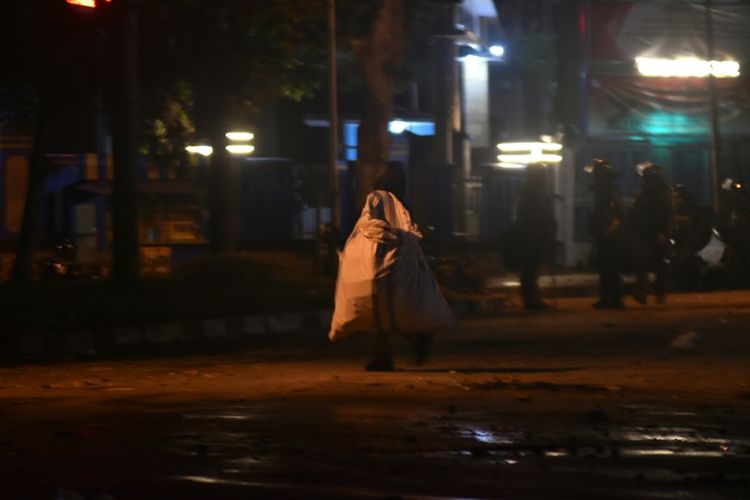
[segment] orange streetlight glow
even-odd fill
[[[91,8],[95,8],[96,6],[96,0],[66,0],[67,3],[83,7]],[[103,0],[108,3],[112,0]]]

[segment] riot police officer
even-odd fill
[[[706,264],[697,253],[711,240],[713,228],[712,223],[712,212],[709,208],[700,206],[683,185],[677,183],[672,189],[675,211],[675,226],[673,234],[674,245],[672,255],[672,273],[676,289],[690,291],[696,290],[701,286],[702,274],[705,270]]]
[[[594,206],[589,218],[589,234],[594,242],[596,253],[595,264],[599,274],[599,300],[592,305],[595,309],[620,309],[624,307],[622,296],[622,262],[619,245],[624,216],[619,189],[615,181],[620,175],[613,170],[611,165],[602,159],[595,159],[585,169],[592,177],[592,183],[590,187],[594,194]]]
[[[636,288],[633,295],[641,304],[646,302],[648,286],[648,270],[653,271],[655,275],[653,290],[658,303],[666,302],[666,296],[672,239],[675,223],[674,199],[670,188],[664,179],[660,167],[652,162],[649,161],[637,164],[637,172],[642,177],[641,190],[636,196],[631,214],[633,226],[636,233],[645,243],[650,255],[649,264],[647,268],[636,270]]]
[[[733,287],[743,287],[750,284],[750,194],[742,181],[730,178],[721,183],[723,197],[719,222],[719,231],[727,246],[724,259],[727,270],[729,285]]]

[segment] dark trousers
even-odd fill
[[[666,298],[668,283],[670,266],[669,259],[669,248],[665,238],[656,236],[647,239],[648,244],[651,254],[650,265],[645,269],[640,269],[636,274],[636,292],[645,298],[648,291],[648,271],[651,270],[655,273],[655,278],[652,289],[654,294],[661,303]]]
[[[599,270],[599,292],[600,300],[612,304],[618,304],[622,302],[622,278],[620,272],[615,266],[607,265],[602,265]]]
[[[523,267],[520,277],[521,291],[523,302],[526,307],[537,305],[541,302],[541,292],[538,284],[539,272],[539,268],[538,264],[530,264]]]
[[[597,243],[598,259],[597,266],[599,273],[599,297],[602,302],[613,305],[621,304],[623,291],[622,282],[621,269],[619,264],[620,260],[616,243],[614,239],[607,238]]]

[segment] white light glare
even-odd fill
[[[213,147],[206,145],[192,145],[185,148],[189,153],[194,154],[198,154],[204,156],[210,156],[213,152]]]
[[[497,157],[502,164],[507,162],[528,164],[535,163],[558,163],[562,161],[562,156],[554,154],[539,154],[533,153],[531,154],[502,154]]]
[[[228,132],[224,135],[231,141],[249,141],[254,138],[254,134],[250,132],[234,131]]]
[[[234,145],[227,145],[226,148],[227,151],[232,154],[249,154],[253,152],[255,148],[251,145],[241,144]]]
[[[498,57],[498,58],[503,56],[504,54],[504,47],[499,45],[494,45],[489,47],[489,51],[492,56]]]
[[[546,163],[558,163],[562,161],[562,155],[550,153],[562,150],[562,145],[557,143],[547,142],[520,142],[516,143],[501,143],[496,146],[503,154],[498,155],[497,157],[503,168],[519,168],[517,167],[504,166],[501,164],[528,164],[541,162]]]
[[[483,59],[481,56],[474,54],[469,54],[459,58],[462,62],[463,62],[468,65],[474,64],[479,62]]]
[[[512,169],[521,169],[525,167],[525,165],[523,164],[517,163],[502,162],[498,163],[499,168]]]
[[[407,123],[401,120],[392,120],[389,124],[389,131],[394,134],[400,134],[404,132],[407,128]]]
[[[561,144],[549,142],[519,142],[515,143],[501,143],[497,145],[499,150],[504,152],[535,151],[533,150],[546,151],[559,151],[563,148]]]
[[[710,75],[719,78],[730,78],[738,77],[740,73],[740,63],[731,60],[715,61],[709,61],[692,58],[662,59],[643,57],[636,57],[636,68],[642,75],[652,77],[706,77]]]

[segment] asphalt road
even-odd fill
[[[465,321],[458,330],[436,336],[432,361],[421,367],[410,366],[407,342],[397,341],[397,372],[369,374],[361,369],[368,357],[368,338],[329,344],[323,332],[264,338],[227,354],[11,367],[0,367],[0,499],[382,498],[610,499],[750,499],[750,292],[671,296],[667,306],[631,306],[626,311],[594,311],[590,299],[560,299],[557,310],[536,315],[512,310],[498,317]]]

